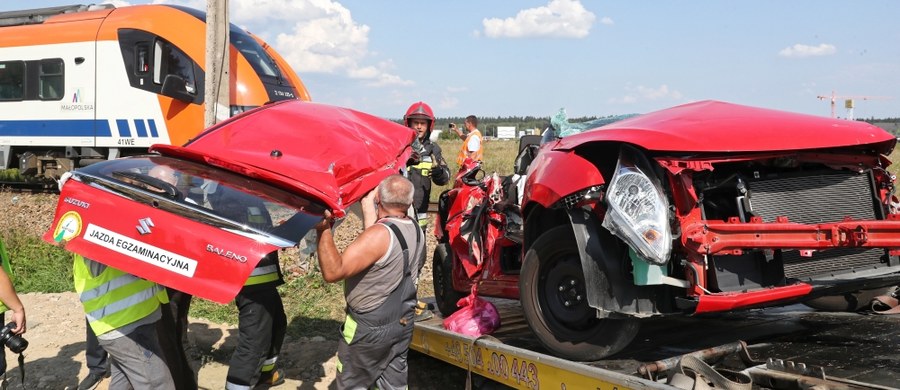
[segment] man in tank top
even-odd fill
[[[421,260],[425,247],[425,237],[415,221],[407,216],[407,211],[412,203],[414,190],[411,182],[400,175],[392,175],[383,180],[376,189],[362,199],[364,232],[340,254],[336,248],[331,230],[332,220],[327,211],[324,220],[316,226],[318,237],[317,253],[323,276],[327,282],[344,281],[344,291],[346,302],[346,316],[338,349],[338,373],[336,381],[337,389],[378,388],[383,390],[407,388],[407,356],[413,329],[414,308],[417,303],[415,281],[423,264]]]

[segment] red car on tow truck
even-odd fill
[[[314,103],[291,100],[271,104],[233,117],[206,130],[183,146],[155,145],[150,150],[156,154],[103,161],[74,171],[62,187],[54,222],[43,237],[46,242],[66,245],[66,249],[139,276],[206,299],[226,303],[234,298],[261,257],[277,249],[295,246],[328,209],[338,218],[383,179],[405,167],[415,133],[405,126],[353,110]],[[155,168],[172,172],[177,180],[174,185],[154,176]]]
[[[900,203],[895,195],[895,176],[886,170],[896,137],[867,123],[812,116],[714,101],[701,101],[634,117],[569,136],[546,140],[528,167],[521,203],[512,207],[499,199],[516,199],[512,196],[491,197],[459,186],[497,187],[488,178],[483,184],[459,181],[457,187],[442,195],[436,232],[440,242],[433,255],[436,302],[445,315],[455,310],[455,302],[475,284],[482,295],[520,300],[527,322],[543,346],[556,355],[575,360],[598,360],[622,350],[637,335],[641,318],[677,314],[699,314],[800,303],[819,309],[853,311],[867,304],[871,298],[900,282]],[[476,231],[461,238],[460,229],[472,217]],[[460,249],[458,240],[480,240]]]

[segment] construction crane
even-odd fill
[[[847,110],[847,116],[845,119],[853,120],[854,99],[859,100],[889,99],[892,97],[882,96],[837,96],[833,90],[830,96],[826,96],[820,95],[816,97],[820,100],[830,99],[831,108],[831,117],[836,118],[835,107],[837,99],[845,99],[845,107]]]

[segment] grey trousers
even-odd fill
[[[111,358],[111,380],[109,390],[127,390],[160,389],[175,390],[173,379],[164,359],[157,336],[156,323],[140,326],[127,335],[111,340],[99,340],[100,344],[108,353]]]

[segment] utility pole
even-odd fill
[[[230,65],[229,50],[230,46],[229,33],[228,0],[207,0],[205,75],[205,128],[230,117]]]

